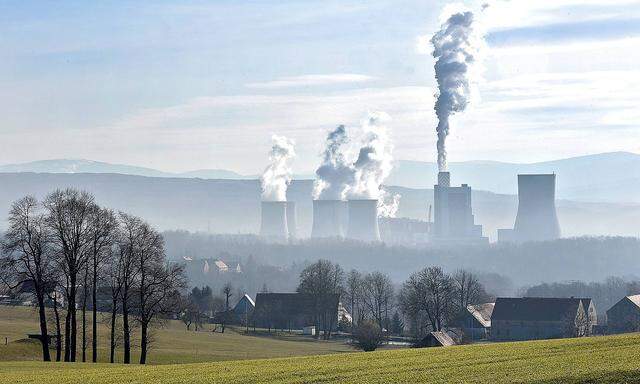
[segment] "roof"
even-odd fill
[[[243,297],[240,299],[238,301],[236,305],[236,306],[240,304],[243,300],[247,300],[253,307],[255,307],[255,303],[251,297],[249,295],[245,293]]]
[[[576,316],[582,299],[578,298],[542,298],[526,297],[524,298],[497,298],[493,312],[491,317],[493,322],[495,320],[538,321],[560,321],[564,320],[569,316]]]
[[[639,307],[640,307],[640,293],[639,295],[635,295],[627,296],[626,298],[628,299],[634,304]]]
[[[259,314],[263,311],[273,312],[277,312],[283,315],[294,315],[303,313],[310,314],[314,314],[315,304],[314,296],[297,293],[258,293],[255,300],[256,310]],[[335,294],[332,299],[332,306],[334,306],[337,314],[338,307],[339,295]]]
[[[434,338],[436,340],[443,346],[451,346],[456,344],[454,340],[446,333],[441,331],[433,331],[435,332],[430,332],[430,336]]]
[[[491,319],[495,304],[496,303],[485,303],[481,304],[473,305],[468,305],[467,309],[472,316],[484,327],[491,327]]]
[[[226,263],[225,263],[221,260],[215,260],[214,262],[219,271],[228,271],[228,267]]]

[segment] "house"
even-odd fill
[[[578,298],[538,298],[527,297],[523,298],[497,298],[491,317],[491,339],[496,341],[544,339],[582,336],[590,334],[593,327],[596,323],[595,316],[590,317],[588,312],[592,309],[595,315],[595,307],[590,299]]]
[[[240,324],[246,325],[253,314],[255,307],[255,303],[248,294],[244,294],[243,296],[237,303],[232,310],[235,320]]]
[[[468,305],[461,318],[460,323],[465,339],[473,341],[474,340],[483,340],[489,337],[491,326],[491,318],[494,308],[495,303],[482,303],[484,304]]]
[[[633,295],[624,297],[610,308],[607,312],[607,329],[608,333],[618,333],[635,332],[640,331],[640,295]]]
[[[418,343],[418,347],[443,347],[455,345],[456,343],[452,337],[448,333],[441,331],[435,331],[428,334]]]
[[[317,303],[314,296],[297,293],[258,293],[255,300],[254,322],[256,326],[267,328],[286,329],[290,330],[295,329],[300,330],[309,325],[318,325],[318,331],[325,329],[330,329],[334,330],[337,326],[338,320],[338,313],[339,295],[329,295],[329,298],[323,303]]]

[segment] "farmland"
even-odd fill
[[[7,383],[129,383],[152,382],[175,383],[239,383],[244,382],[267,383],[351,382],[368,383],[408,382],[545,383],[583,383],[592,382],[615,383],[640,383],[637,359],[640,352],[640,335],[622,335],[574,339],[463,346],[443,348],[392,350],[375,352],[260,360],[156,366],[91,365],[85,364],[65,365],[35,362],[0,362],[0,379]]]

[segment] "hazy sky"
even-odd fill
[[[342,123],[355,130],[368,111],[379,110],[389,113],[396,158],[435,161],[434,62],[425,41],[437,30],[448,2],[423,0],[323,1],[134,1],[128,2],[62,1],[50,2],[18,0],[0,3],[0,164],[52,158],[80,158],[145,166],[171,171],[221,167],[245,173],[259,173],[264,167],[272,132],[290,137],[297,142],[295,172],[310,172],[315,168],[325,132]],[[534,161],[609,151],[640,151],[640,1],[517,0],[491,2],[481,17],[487,30],[485,68],[478,87],[480,97],[468,111],[453,119],[449,147],[449,161],[484,159],[508,161]],[[479,11],[481,3],[470,2],[465,4]]]

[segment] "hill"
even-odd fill
[[[637,192],[640,188],[640,155],[626,152],[613,152],[537,163],[523,164],[486,161],[452,162],[448,165],[452,175],[452,183],[456,184],[467,183],[475,189],[507,194],[517,194],[517,173],[557,173],[557,197],[563,199],[586,201],[629,202],[640,203],[640,196]],[[434,163],[413,161],[399,161],[387,182],[388,184],[414,188],[431,188],[437,180],[437,168]]]
[[[0,363],[0,381],[7,383],[128,383],[151,382],[176,383],[336,383],[413,383],[426,382],[449,383],[596,383],[640,383],[640,373],[637,367],[637,357],[640,352],[640,335],[629,335],[543,341],[476,345],[441,348],[401,350],[277,359],[214,363],[157,366],[153,367],[93,365],[69,365],[34,363]]]
[[[621,203],[640,203],[640,196],[637,192],[640,188],[640,154],[625,152],[612,152],[534,163],[512,163],[488,161],[451,162],[449,166],[454,184],[467,183],[475,189],[502,194],[517,194],[517,173],[554,173],[558,174],[557,185],[557,198],[571,200]],[[56,159],[0,166],[0,172],[71,173],[113,173],[153,177],[168,177],[241,180],[256,179],[257,175],[242,175],[232,171],[221,169],[204,169],[178,173],[171,173],[149,168],[85,160]],[[386,184],[415,189],[432,188],[437,178],[437,167],[433,162],[427,162],[398,160]],[[296,175],[295,179],[313,179],[312,174]]]
[[[123,210],[145,218],[160,229],[180,229],[218,233],[257,233],[259,229],[260,201],[260,186],[258,180],[238,180],[150,177],[116,174],[92,173],[0,173],[0,230],[6,226],[6,215],[12,202],[28,194],[40,197],[57,188],[74,187],[92,192],[101,204],[119,210]],[[640,220],[640,204],[589,203],[560,200],[558,204],[560,220],[564,236],[593,235],[628,235],[637,236],[640,231],[637,224]],[[484,225],[486,236],[495,237],[496,229],[513,226],[518,201],[515,196],[474,190],[473,201],[476,222]],[[426,219],[429,204],[433,204],[433,190],[390,187],[391,191],[401,194],[398,217]],[[289,188],[288,198],[297,203],[299,233],[304,237],[310,233],[312,213],[311,193],[314,183],[310,180],[295,180]]]

